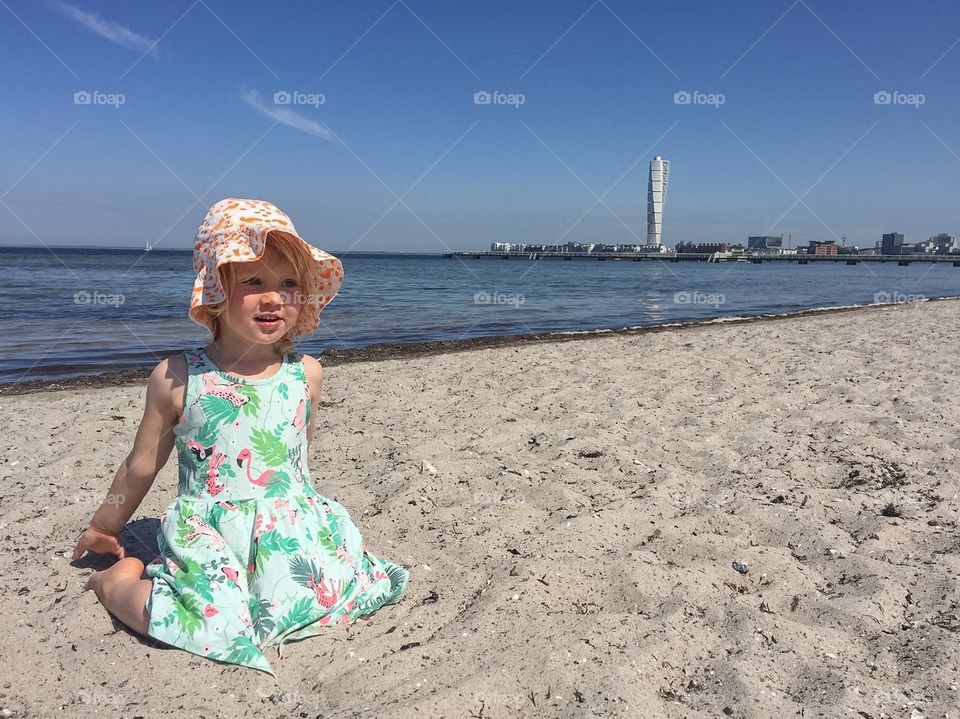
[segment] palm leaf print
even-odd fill
[[[208,421],[212,421],[221,424],[229,424],[235,421],[239,413],[239,408],[227,399],[213,395],[203,395],[201,398],[201,406]]]
[[[258,600],[255,596],[248,599],[248,606],[255,631],[258,636],[262,637],[270,633],[275,627],[275,623],[270,613],[270,602],[263,599]]]
[[[205,600],[209,602],[213,602],[213,593],[209,578],[202,565],[195,560],[187,556],[180,558],[184,568],[181,572],[177,574],[177,580],[185,587],[192,589]]]
[[[202,612],[197,598],[192,594],[183,593],[174,598],[177,620],[182,630],[192,637],[195,632],[202,626]]]
[[[243,411],[246,416],[255,416],[260,408],[260,397],[255,386],[247,385],[238,385],[236,389],[238,393],[244,396],[249,400],[243,407]]]
[[[322,570],[312,561],[302,556],[297,556],[290,560],[289,565],[291,578],[299,584],[305,587],[312,582],[319,584],[323,578]]]
[[[283,537],[275,528],[261,535],[260,540],[260,546],[271,552],[276,551],[288,554],[292,554],[300,549],[299,541],[295,538],[291,537]]]
[[[208,420],[203,424],[194,437],[194,440],[203,446],[208,447],[212,445],[217,441],[219,423],[214,420]]]
[[[261,462],[265,464],[267,468],[276,467],[282,465],[287,455],[287,446],[271,433],[259,428],[253,428],[250,435],[253,448]]]
[[[288,612],[281,621],[281,626],[285,628],[298,627],[305,625],[313,618],[313,613],[314,603],[312,597],[305,597],[298,601]]]
[[[321,534],[318,538],[318,542],[331,558],[335,558],[337,554],[337,545],[333,540],[330,534]]]
[[[263,573],[264,562],[270,557],[272,553],[278,551],[287,554],[292,554],[300,549],[299,541],[295,538],[289,537],[283,537],[274,529],[261,535],[256,543],[256,554],[254,560],[256,573]]]
[[[193,532],[193,528],[185,522],[185,517],[188,516],[185,511],[180,511],[177,516],[177,523],[176,527],[177,537],[177,544],[183,545],[186,537]]]
[[[390,579],[390,588],[389,593],[392,595],[396,595],[403,587],[407,580],[407,572],[400,566],[391,564],[386,569],[386,573]]]
[[[250,638],[244,635],[241,635],[234,638],[231,644],[230,651],[226,658],[226,662],[245,664],[249,664],[258,658],[261,654],[260,650],[256,647]]]
[[[291,478],[286,472],[280,471],[276,471],[271,477],[265,491],[264,496],[268,498],[275,497],[285,497],[290,487]]]

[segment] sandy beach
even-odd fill
[[[347,506],[372,551],[410,567],[411,581],[403,602],[380,611],[370,626],[337,627],[270,657],[280,679],[141,641],[113,621],[83,584],[97,560],[70,563],[68,554],[130,447],[142,411],[144,383],[0,396],[8,423],[2,444],[0,606],[8,621],[0,668],[1,714],[16,717],[619,717],[906,717],[960,717],[960,618],[958,508],[960,301],[940,301],[762,321],[519,345],[329,366],[310,466],[317,489]],[[176,491],[176,460],[172,457],[123,536],[128,552],[152,560],[159,516]]]

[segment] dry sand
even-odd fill
[[[0,398],[7,422],[2,443],[2,611],[6,621],[0,674],[0,707],[4,716],[445,717],[960,717],[958,474],[960,301],[947,301],[773,320],[483,350],[329,368],[311,463],[316,488],[347,505],[373,551],[410,566],[412,579],[403,603],[379,611],[372,625],[341,628],[289,647],[276,666],[279,679],[142,642],[118,626],[82,586],[92,562],[70,566],[69,552],[132,442],[143,402],[143,385],[27,394]],[[175,460],[165,467],[125,536],[129,549],[150,559],[156,518],[175,492]],[[733,570],[734,559],[750,566],[745,576]]]

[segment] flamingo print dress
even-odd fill
[[[288,353],[276,375],[260,380],[241,379],[220,371],[201,349],[185,353],[189,372],[184,413],[175,431],[179,465],[179,493],[160,522],[159,557],[146,567],[154,585],[146,606],[150,616],[149,635],[163,642],[214,660],[251,667],[273,674],[263,649],[312,636],[328,624],[348,624],[400,599],[408,579],[407,570],[364,549],[361,534],[342,505],[314,491],[307,463],[307,429],[310,417],[310,396],[303,365],[298,354]]]

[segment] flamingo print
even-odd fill
[[[190,545],[202,536],[205,535],[210,538],[210,546],[215,550],[223,550],[226,546],[224,538],[198,515],[194,514],[185,520],[190,526],[194,527],[194,531],[186,535],[183,540],[183,545]]]
[[[197,442],[191,440],[186,443],[186,445],[194,455],[198,463],[204,461],[212,455],[215,449],[215,446],[210,446],[209,448],[205,448]]]
[[[219,475],[219,469],[226,457],[223,453],[218,453],[209,460],[209,468],[207,474],[206,486],[207,490],[211,496],[215,496],[223,490],[225,485],[222,483],[218,483]]]
[[[298,433],[303,432],[306,426],[306,401],[302,398],[298,404],[296,409],[295,416],[292,423]]]
[[[234,569],[230,567],[226,566],[221,568],[221,570],[228,580],[235,586],[239,588],[239,573]]]
[[[257,514],[255,518],[254,529],[255,536],[257,539],[265,533],[272,531],[276,526],[276,516],[272,515],[269,516],[269,521],[265,524],[263,524],[264,515]]]
[[[204,376],[204,385],[203,394],[215,396],[225,399],[238,408],[241,408],[250,401],[248,397],[238,392],[235,388],[239,386],[238,383],[231,383],[221,384],[216,381],[216,375],[212,373],[206,373]]]
[[[270,479],[276,472],[276,470],[270,469],[266,470],[256,478],[253,478],[251,468],[252,453],[249,448],[245,448],[238,453],[237,458],[237,462],[239,466],[243,467],[243,463],[246,462],[246,470],[247,478],[250,483],[260,487],[266,487]]]
[[[341,582],[338,579],[336,585],[331,579],[322,579],[318,582],[312,579],[305,585],[314,591],[315,597],[318,603],[325,608],[330,608],[338,601]]]
[[[288,500],[284,499],[277,499],[275,503],[275,508],[278,509],[286,510],[291,526],[295,526],[297,514],[299,510],[299,508],[290,509],[290,504]]]
[[[299,555],[290,561],[290,574],[293,579],[314,593],[314,597],[320,605],[326,608],[332,607],[339,599],[342,584],[341,580],[334,581],[323,576],[323,571],[313,560]]]

